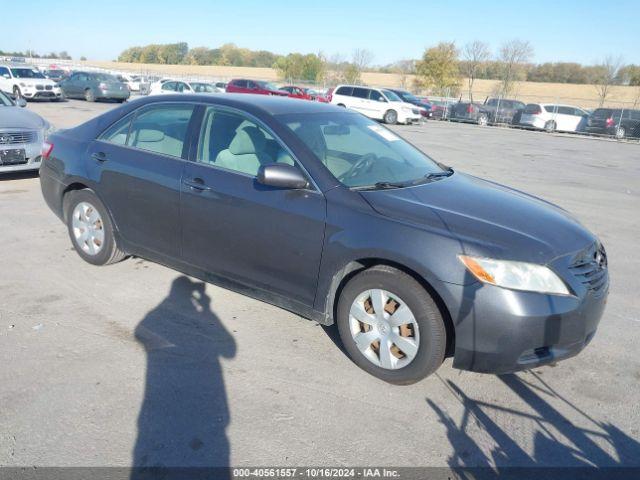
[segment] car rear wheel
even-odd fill
[[[481,126],[485,126],[488,125],[488,116],[485,114],[483,113],[479,115],[477,119],[477,124]]]
[[[95,99],[95,95],[91,89],[86,89],[84,93],[84,97],[87,102],[95,102],[96,98]]]
[[[545,131],[551,133],[555,131],[557,127],[556,124],[556,122],[552,120],[545,122],[544,129]]]
[[[398,116],[396,111],[394,110],[389,110],[385,112],[383,119],[386,124],[395,125],[397,122]]]
[[[626,135],[626,131],[624,127],[618,127],[615,132],[615,136],[617,139],[621,139],[625,137]]]
[[[432,297],[413,277],[390,266],[381,265],[362,271],[350,280],[344,288],[338,301],[337,320],[339,334],[346,350],[351,358],[359,367],[378,378],[393,384],[410,384],[421,380],[437,370],[444,360],[446,341],[446,332],[442,316]]]
[[[107,210],[95,194],[90,190],[79,190],[69,192],[64,198],[66,209],[66,221],[70,238],[77,253],[87,262],[96,265],[105,265],[118,262],[125,258],[125,254],[119,249],[114,235],[113,226]]]

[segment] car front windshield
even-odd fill
[[[404,101],[412,103],[419,102],[421,101],[416,97],[408,92],[401,92],[400,96],[401,96]]]
[[[41,79],[45,78],[41,72],[28,68],[12,68],[11,71],[15,78],[26,78]]]
[[[409,186],[424,182],[431,176],[437,176],[446,173],[435,161],[385,127],[359,114],[346,112],[330,112],[309,114],[287,114],[277,116],[278,120],[295,134],[327,168],[336,179],[348,188],[380,188]]]
[[[386,96],[389,101],[393,101],[402,102],[403,100],[395,93],[389,90],[383,90],[384,95]]]
[[[13,102],[12,101],[7,95],[0,91],[0,106],[13,106]]]

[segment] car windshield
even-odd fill
[[[278,90],[278,87],[274,84],[270,82],[263,81],[259,81],[258,84],[262,89],[269,90]]]
[[[390,102],[391,101],[395,101],[402,102],[402,99],[395,93],[389,90],[382,90],[384,94]]]
[[[437,176],[449,173],[433,160],[385,127],[359,114],[344,112],[336,112],[317,114],[294,114],[280,115],[276,117],[304,143],[327,168],[336,179],[349,188],[377,188],[400,187],[414,185],[429,180],[428,176]]]
[[[7,95],[0,91],[0,106],[12,106],[14,105],[12,101]]]
[[[112,75],[106,74],[94,74],[94,76],[95,80],[103,82],[119,82],[118,78]]]
[[[45,78],[43,74],[39,71],[28,68],[11,68],[12,75],[16,78],[32,78],[41,79]]]
[[[404,100],[411,103],[416,102],[421,102],[419,99],[410,93],[408,92],[400,92],[400,95],[402,98]]]
[[[191,85],[192,89],[196,92],[201,93],[210,93],[215,91],[213,86],[209,84],[205,83],[192,82]]]

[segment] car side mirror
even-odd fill
[[[5,79],[10,79],[10,75],[6,73],[2,75]]]
[[[286,189],[303,189],[308,187],[309,182],[300,170],[294,166],[286,164],[272,163],[273,164],[261,165],[259,169],[257,179],[260,184]]]
[[[377,101],[385,103],[388,101],[385,98],[381,97],[377,99],[379,100]]]
[[[21,97],[16,100],[16,105],[23,108],[27,106],[27,103],[25,99]]]

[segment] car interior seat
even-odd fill
[[[230,144],[228,149],[223,150],[218,154],[214,164],[224,168],[245,173],[252,175],[256,175],[261,165],[265,164],[272,163],[273,159],[264,150],[266,140],[264,135],[257,127],[248,125],[238,129]]]

